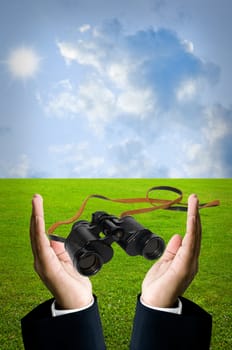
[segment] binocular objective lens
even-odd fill
[[[159,258],[162,254],[164,250],[165,246],[165,245],[162,239],[155,237],[151,237],[146,243],[143,249],[142,255],[147,259],[151,260]]]
[[[98,254],[90,252],[86,253],[85,253],[79,257],[79,259],[77,263],[77,268],[78,270],[82,275],[89,276],[96,274],[101,268],[103,263],[101,258]]]

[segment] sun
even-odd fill
[[[8,67],[10,74],[15,78],[24,80],[26,79],[33,78],[36,74],[38,71],[40,67],[41,58],[36,52],[34,49],[26,47],[18,47],[20,48],[13,49],[9,55],[7,60],[6,63]]]

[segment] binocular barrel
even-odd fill
[[[141,225],[131,216],[126,216],[121,219],[121,226],[123,230],[124,234],[121,239],[117,242],[127,253],[127,254],[132,256],[139,255],[143,256],[147,259],[151,260],[159,258],[162,254],[165,248],[165,244],[163,239],[151,232],[150,230],[146,229]]]
[[[74,265],[79,272],[83,275],[88,276],[96,274],[101,268],[103,264],[107,262],[112,258],[113,254],[113,250],[111,246],[102,241],[91,232],[90,225],[88,221],[78,221],[73,225],[72,230],[65,242],[65,248],[68,252],[72,260]]]

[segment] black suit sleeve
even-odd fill
[[[130,347],[131,350],[208,350],[210,347],[210,343],[212,323],[212,319],[210,315],[196,304],[184,298],[180,298],[183,304],[182,315],[174,314],[150,309],[142,305],[138,298]]]
[[[52,317],[51,312],[51,304],[53,300],[49,300],[37,307],[24,317],[21,321],[23,341],[26,350],[60,350],[105,350],[105,346],[102,328],[96,298],[94,304],[89,308],[79,312],[71,313],[67,315]]]

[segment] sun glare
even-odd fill
[[[19,79],[25,79],[32,78],[35,76],[39,69],[41,58],[33,49],[24,47],[23,47],[12,50],[9,56],[6,63],[7,63],[8,68],[12,76]]]

